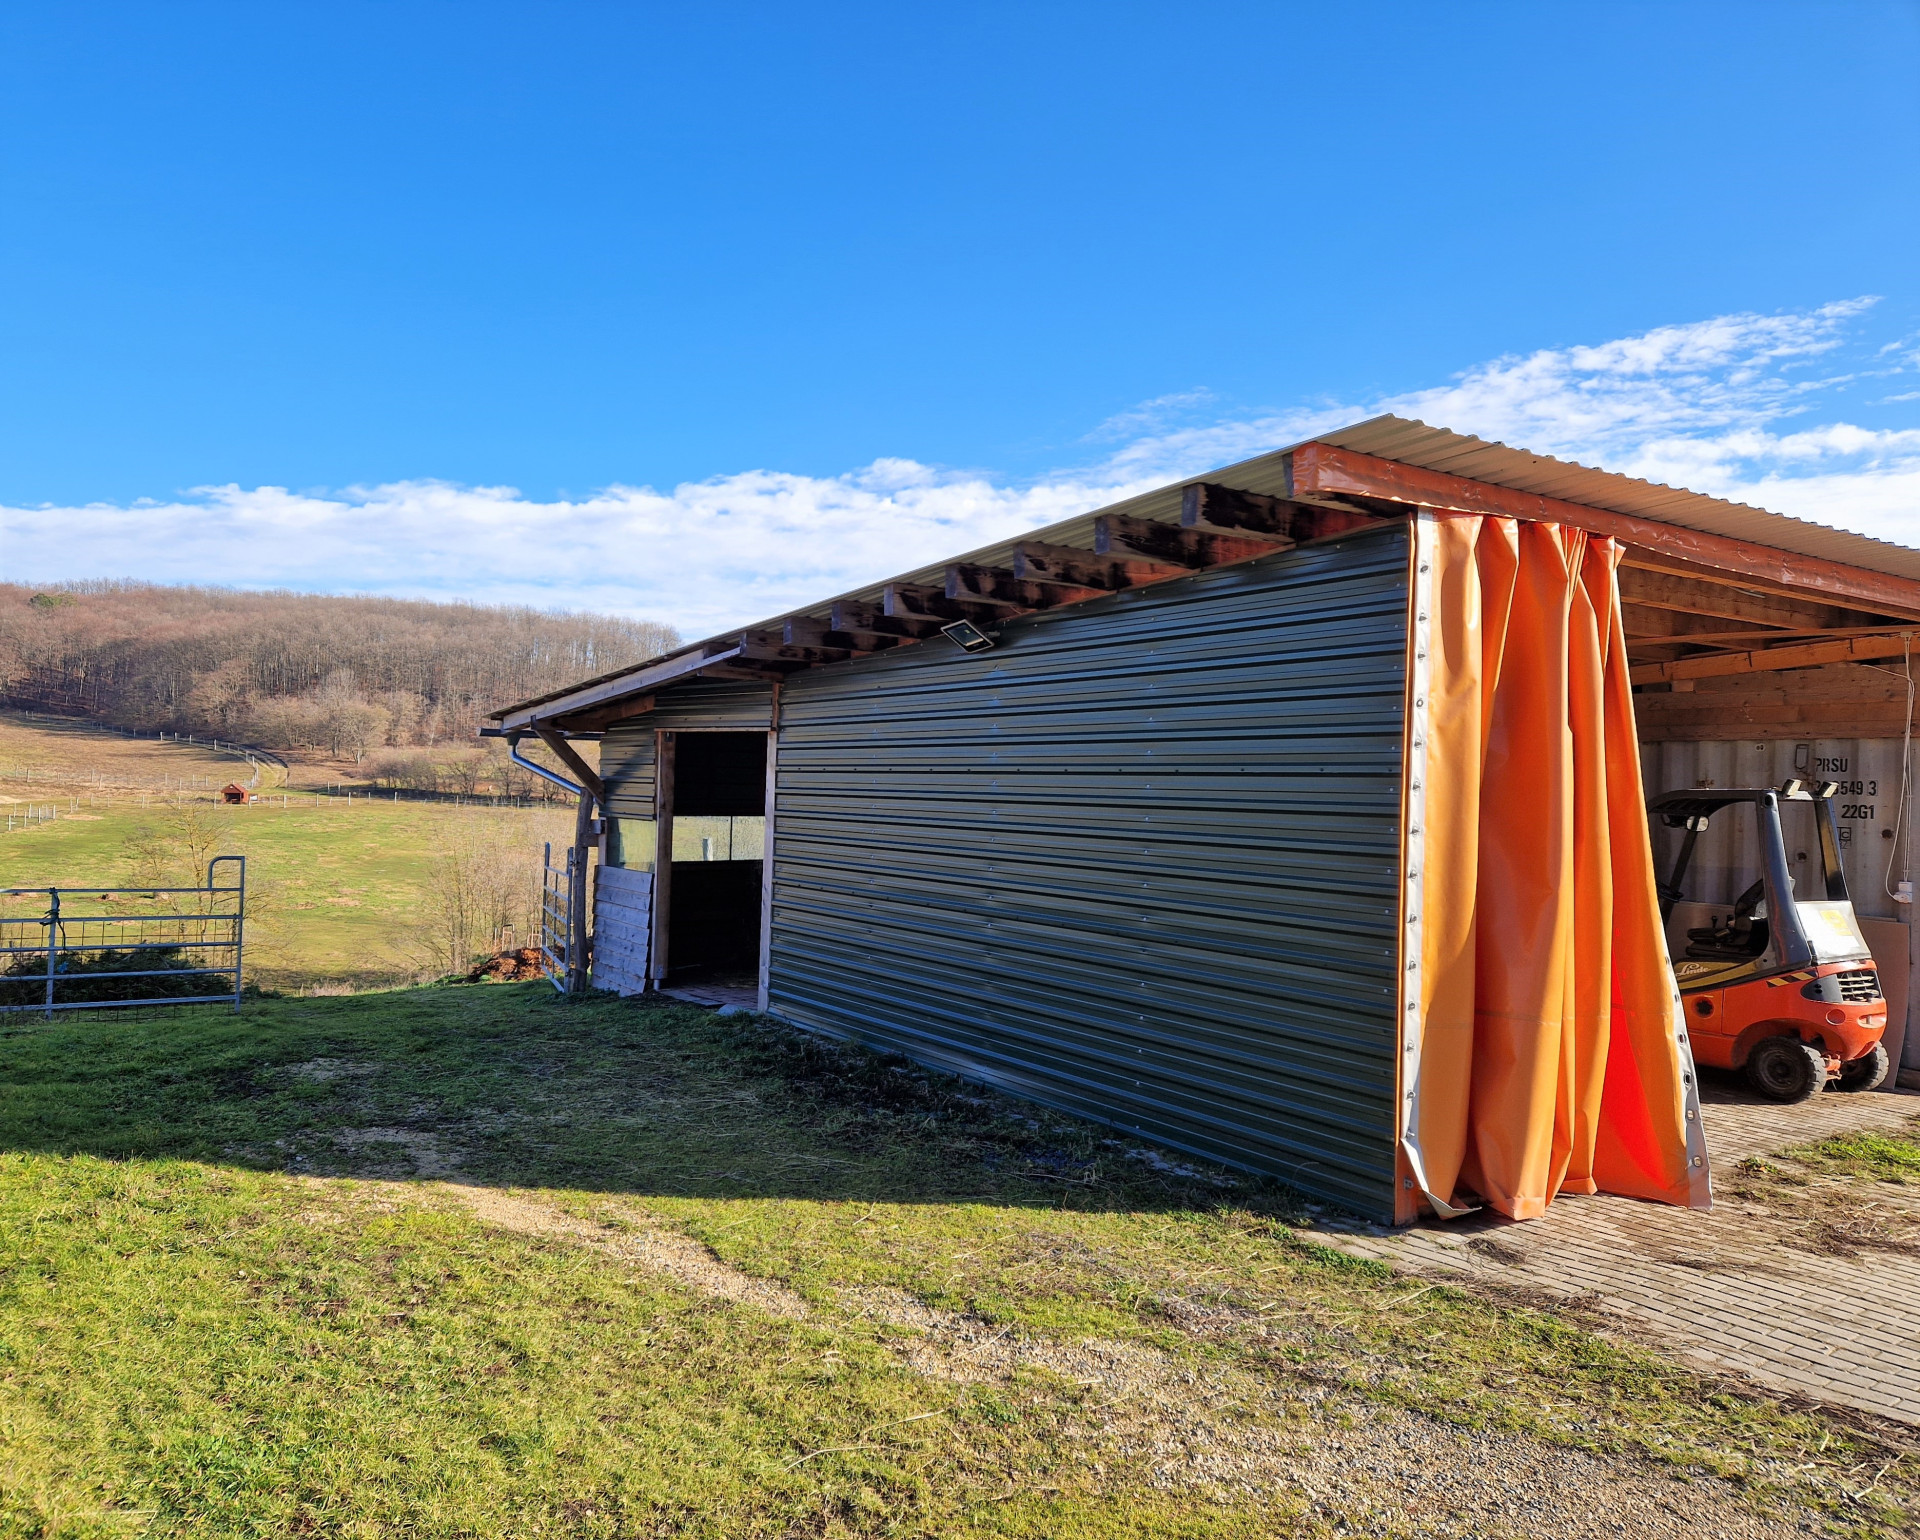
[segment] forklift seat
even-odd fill
[[[1756,881],[1738,897],[1729,918],[1713,926],[1692,928],[1687,931],[1688,945],[1684,954],[1689,960],[1744,961],[1766,952],[1770,930],[1764,912],[1764,881]]]

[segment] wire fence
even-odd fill
[[[0,912],[0,1014],[43,1013],[49,1021],[60,1011],[230,1002],[237,1011],[242,999],[246,877],[246,857],[231,854],[210,860],[205,882],[199,886],[135,888],[53,887],[0,890],[0,900],[12,912],[20,900],[35,899],[34,913]]]

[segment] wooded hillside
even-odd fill
[[[36,590],[0,582],[0,703],[94,718],[130,729],[202,731],[275,748],[321,748],[359,758],[372,748],[470,740],[486,711],[570,682],[638,662],[678,643],[674,629],[654,622],[516,608],[99,581]]]

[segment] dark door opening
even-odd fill
[[[740,988],[757,987],[760,963],[762,871],[765,854],[767,734],[763,732],[681,732],[671,735],[673,762],[671,780],[671,873],[668,888],[667,982]]]

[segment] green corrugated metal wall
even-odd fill
[[[852,664],[794,675],[784,687],[778,748],[771,1004],[789,1020],[871,1042],[1188,1150],[1275,1175],[1389,1220],[1392,1209],[1397,893],[1407,551],[1405,525],[1005,624],[995,651],[967,656],[938,640]]]
[[[609,791],[610,811],[617,817],[654,818],[654,778],[655,732],[659,730],[764,730],[771,725],[771,688],[767,685],[736,681],[695,680],[669,687],[658,694],[656,711],[629,724],[618,724],[605,735],[600,747],[600,774]]]

